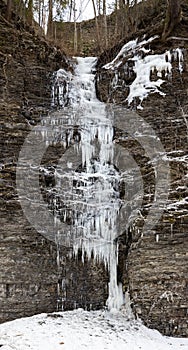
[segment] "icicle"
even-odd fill
[[[53,136],[63,143],[64,148],[68,148],[71,146],[79,153],[82,159],[79,165],[79,170],[74,168],[74,160],[67,158],[65,165],[66,171],[62,173],[61,169],[57,169],[55,174],[56,180],[56,186],[60,192],[58,195],[61,199],[53,198],[53,204],[55,211],[55,227],[58,228],[58,222],[60,214],[64,223],[70,222],[70,230],[66,230],[66,239],[70,241],[73,246],[73,255],[77,256],[79,249],[82,249],[82,262],[84,263],[85,252],[90,259],[93,254],[95,260],[104,261],[106,267],[108,267],[110,276],[109,287],[109,297],[107,303],[109,309],[114,308],[119,309],[124,302],[122,287],[117,281],[117,266],[118,262],[117,247],[114,241],[117,235],[116,223],[117,217],[121,203],[116,189],[120,178],[118,173],[113,165],[113,125],[111,120],[107,117],[104,104],[98,101],[96,97],[94,76],[91,71],[96,59],[90,57],[86,58],[77,58],[78,62],[75,76],[71,76],[71,79],[66,97],[70,101],[70,105],[64,122],[55,117],[50,122],[53,127]],[[61,95],[60,80],[66,79],[64,71],[60,71],[58,76],[59,92]],[[79,141],[73,144],[75,127],[77,131],[79,126]],[[60,258],[57,254],[57,263],[60,267]],[[59,212],[59,199],[63,206]],[[118,80],[118,74],[115,79]]]
[[[175,50],[177,54],[177,59],[179,66],[179,72],[182,73],[183,71],[183,63],[184,59],[183,52],[181,49],[178,48]]]

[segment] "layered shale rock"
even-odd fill
[[[180,38],[187,35],[187,23],[184,19],[173,34],[176,38],[171,39],[164,43],[158,38],[147,44],[142,46],[142,58],[147,57],[147,49],[152,54],[162,54],[170,50],[172,69],[171,74],[161,71],[161,79],[166,81],[158,87],[159,91],[148,95],[141,103],[142,110],[136,108],[141,104],[138,96],[131,101],[127,100],[131,85],[135,80],[137,75],[134,68],[133,53],[125,54],[117,69],[102,67],[114,59],[123,44],[138,37],[139,42],[161,33],[161,26],[148,29],[144,38],[143,21],[140,25],[142,33],[128,39],[100,57],[96,81],[98,97],[103,101],[120,105],[121,110],[113,106],[113,113],[121,118],[120,123],[116,122],[114,142],[123,149],[122,154],[126,155],[127,150],[138,165],[143,181],[144,194],[138,215],[131,218],[131,208],[134,204],[134,198],[126,198],[126,183],[120,189],[121,199],[129,200],[122,223],[122,230],[119,240],[119,265],[118,274],[124,285],[124,291],[129,290],[134,312],[149,326],[155,328],[168,335],[187,336],[188,294],[187,262],[188,258],[187,229],[188,225],[187,190],[187,116],[188,112],[187,95],[188,80],[187,70],[188,60],[187,55],[188,41]],[[59,68],[70,69],[67,59],[58,48],[50,47],[46,41],[38,37],[35,32],[19,21],[7,23],[2,15],[0,18],[0,146],[1,150],[0,159],[0,214],[1,218],[0,241],[0,322],[40,312],[49,312],[63,307],[69,309],[77,307],[98,308],[104,305],[108,294],[107,287],[108,277],[103,264],[85,258],[85,265],[82,259],[82,252],[74,261],[70,258],[69,249],[61,247],[58,252],[55,245],[36,232],[25,218],[20,205],[16,189],[16,167],[19,153],[25,139],[32,127],[46,115],[51,105],[51,80],[53,72]],[[122,105],[127,116],[127,109],[131,110],[154,131],[164,148],[163,156],[170,169],[170,190],[160,219],[154,227],[151,221],[149,228],[143,233],[143,226],[155,198],[156,178],[155,165],[145,152],[144,145],[139,143],[138,138],[131,135],[121,126],[124,116]],[[51,172],[43,181],[46,186],[53,186],[54,178],[53,174],[64,149],[58,145],[49,147],[43,159],[43,164],[49,167],[49,158]],[[183,59],[181,63],[173,51],[178,49],[182,51]],[[159,78],[155,69],[151,73],[150,80],[156,82]],[[165,175],[166,171],[164,167],[159,172]],[[0,3],[2,14],[4,10],[4,4]],[[182,70],[178,64],[182,63]]]
[[[32,126],[46,113],[50,103],[50,74],[61,65],[68,66],[66,58],[57,48],[51,48],[46,41],[39,38],[33,31],[29,32],[25,28],[23,23],[19,23],[19,29],[17,29],[18,23],[13,21],[9,23],[1,15],[0,20],[0,93],[0,165],[1,169],[0,186],[0,211],[1,221],[0,238],[1,242],[0,253],[1,266],[0,271],[0,322],[25,315],[46,310],[54,310],[56,306],[57,285],[56,262],[56,253],[45,240],[36,233],[25,219],[17,197],[16,186],[16,166],[19,153],[25,138]],[[1,3],[3,15],[3,3]]]
[[[56,47],[50,46],[45,40],[37,35],[34,30],[29,27],[13,14],[11,22],[7,22],[3,16],[5,6],[1,1],[0,32],[0,158],[0,214],[1,220],[0,241],[0,322],[23,316],[27,316],[37,313],[54,311],[62,307],[62,301],[66,294],[67,303],[64,308],[73,308],[77,306],[90,308],[91,303],[96,308],[103,306],[107,296],[107,282],[102,278],[104,266],[97,268],[95,262],[86,263],[84,270],[82,260],[74,261],[69,258],[69,251],[62,248],[60,263],[57,267],[57,252],[56,245],[37,233],[25,217],[20,205],[16,189],[16,167],[19,154],[25,138],[31,130],[48,112],[51,107],[51,97],[53,74],[57,69],[62,68],[69,70],[71,67],[65,55]],[[52,168],[62,153],[52,147],[48,154]],[[98,281],[98,285],[93,284],[93,280]],[[62,288],[62,278],[65,282]],[[80,279],[80,285],[78,281],[78,274]],[[86,273],[88,277],[85,282]],[[49,158],[45,161],[49,163]],[[67,267],[65,272],[65,263]]]
[[[188,46],[187,38],[183,39],[188,27],[188,23],[183,20],[170,39],[164,43],[157,37],[150,40],[153,35],[153,29],[148,28],[145,36],[138,37],[134,50],[130,49],[134,44],[135,37],[131,39],[131,45],[127,44],[126,49],[121,52],[121,47],[117,47],[101,56],[99,63],[96,82],[98,97],[103,101],[124,106],[126,115],[126,109],[133,110],[139,117],[152,128],[164,147],[165,154],[158,154],[159,159],[164,156],[170,168],[169,191],[168,198],[164,203],[164,210],[158,222],[154,226],[152,222],[153,218],[149,219],[150,228],[144,229],[144,223],[149,213],[154,196],[157,180],[154,173],[155,160],[147,159],[147,153],[144,149],[143,144],[139,146],[139,138],[126,137],[126,130],[115,130],[115,137],[120,144],[127,149],[136,161],[142,172],[144,191],[143,201],[138,217],[131,221],[127,230],[121,236],[121,259],[122,281],[124,278],[124,287],[129,289],[134,311],[147,325],[158,330],[167,335],[188,336],[188,277],[187,273],[188,259],[188,195],[187,186],[188,182],[187,171],[188,160],[187,156],[188,128],[188,107],[187,98],[188,76],[187,72],[188,58],[187,52]],[[136,68],[136,64],[146,64],[153,59],[148,55],[157,55],[161,58],[167,52],[174,57],[171,61],[173,69],[165,72],[165,65],[169,62],[167,56],[164,62],[164,67],[159,73],[156,61],[149,72],[150,82],[157,82],[159,78],[164,80],[158,91],[146,81],[144,86],[137,78],[143,74]],[[179,65],[181,59],[173,54],[178,48],[182,54],[182,70]],[[143,88],[145,95],[142,101],[140,92],[136,91],[139,86]],[[164,168],[159,172],[163,174]],[[130,97],[130,92],[134,98]]]

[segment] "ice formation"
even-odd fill
[[[82,249],[83,261],[85,252],[89,258],[92,256],[97,259],[103,259],[109,270],[109,297],[107,301],[107,305],[109,309],[120,308],[124,302],[124,298],[121,285],[117,281],[117,266],[118,262],[117,251],[117,245],[114,241],[117,235],[116,223],[121,203],[119,196],[118,187],[120,176],[117,170],[113,165],[113,121],[106,115],[105,105],[96,98],[95,87],[95,75],[91,72],[97,59],[92,57],[82,58],[78,58],[74,76],[69,75],[65,76],[65,72],[61,70],[57,72],[56,86],[53,90],[53,101],[58,98],[59,105],[65,106],[64,98],[68,102],[68,107],[59,112],[61,117],[58,115],[48,121],[53,125],[53,138],[60,139],[66,150],[55,171],[57,198],[52,200],[55,208],[55,223],[57,227],[57,242],[62,234],[60,224],[60,216],[65,224],[69,222],[66,226],[66,243],[73,247],[73,252],[76,256],[79,249]],[[48,140],[50,136],[45,134],[46,126],[44,124],[43,137]],[[55,89],[57,90],[60,96],[56,96]],[[77,136],[75,139],[75,132],[77,132]],[[62,121],[57,120],[59,117]]]
[[[180,73],[184,72],[183,71],[183,50],[178,48],[171,51],[167,51],[161,54],[149,54],[151,50],[144,47],[157,38],[156,36],[142,41],[138,43],[138,39],[130,41],[124,45],[113,61],[112,61],[102,67],[106,69],[110,69],[115,71],[115,78],[112,83],[114,89],[118,83],[117,74],[116,72],[119,66],[123,64],[123,58],[134,63],[133,69],[137,76],[129,87],[129,94],[127,100],[129,106],[137,97],[140,101],[140,104],[136,107],[142,109],[141,105],[143,100],[148,97],[149,94],[154,93],[158,93],[163,96],[166,95],[160,89],[161,85],[167,80],[164,79],[169,79],[172,73],[172,62],[173,60],[178,62],[178,68]],[[151,75],[156,72],[155,76],[151,80]]]
[[[103,68],[108,69],[115,69],[120,65],[122,64],[122,60],[124,56],[125,58],[128,54],[135,53],[139,50],[145,50],[144,45],[148,44],[158,37],[159,36],[154,36],[156,37],[152,37],[147,40],[144,39],[143,41],[139,42],[138,43],[138,38],[130,41],[123,46],[120,51],[114,59],[109,63],[103,66]]]
[[[183,69],[182,65],[183,59],[183,55],[181,49],[177,49],[172,53],[168,51],[162,54],[148,55],[143,58],[136,56],[132,59],[135,63],[134,70],[136,74],[136,78],[130,86],[130,90],[127,99],[129,106],[137,96],[140,101],[139,107],[142,108],[141,104],[144,99],[147,98],[150,93],[158,93],[163,96],[166,94],[159,89],[161,85],[165,82],[165,78],[169,78],[172,72],[172,56],[178,61],[179,69],[181,73]],[[156,72],[157,77],[155,80],[151,80],[151,74]],[[163,79],[160,78],[164,77]]]

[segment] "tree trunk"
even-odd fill
[[[123,38],[125,35],[127,27],[127,15],[126,17],[127,8],[125,0],[119,0],[119,9],[118,22],[119,34],[120,38]]]
[[[102,0],[98,0],[97,3],[97,7],[99,17],[102,13]],[[105,0],[103,0],[103,1],[104,1]]]
[[[77,35],[77,29],[76,14],[76,1],[74,0],[74,10],[73,8],[74,12],[74,55],[78,54],[77,53],[78,46]]]
[[[116,38],[118,31],[118,0],[115,0],[115,6],[114,10],[115,14],[115,29],[114,34]]]
[[[49,10],[48,19],[47,30],[47,34],[48,38],[52,39],[53,37],[53,0],[49,0],[48,6]]]
[[[38,16],[39,26],[41,26],[41,0],[39,0],[38,9]]]
[[[33,0],[29,0],[28,4],[27,13],[27,20],[28,24],[32,26],[33,22]]]
[[[164,29],[162,35],[162,39],[165,40],[171,33],[174,28],[180,21],[181,15],[180,0],[167,0],[167,8],[165,22]]]
[[[103,0],[103,13],[104,25],[104,29],[105,43],[105,47],[107,50],[108,44],[108,31],[107,24],[106,9],[106,0]]]
[[[100,52],[102,52],[101,47],[100,36],[99,32],[99,28],[97,16],[95,4],[94,0],[92,0],[93,7],[95,20],[96,29],[97,41],[97,42]]]
[[[10,21],[11,17],[12,7],[12,0],[7,0],[6,16],[6,20],[9,21]]]
[[[73,4],[73,0],[70,0],[69,6],[70,8],[69,21],[70,22],[71,22],[72,16]]]

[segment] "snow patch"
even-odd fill
[[[184,62],[183,52],[180,48],[160,54],[150,54],[149,56],[150,49],[146,49],[144,46],[148,44],[159,36],[155,36],[143,41],[139,42],[138,43],[138,39],[130,41],[124,45],[113,61],[103,66],[104,69],[110,69],[115,71],[115,77],[112,84],[113,88],[117,88],[118,80],[117,70],[119,66],[123,64],[123,58],[126,57],[128,61],[134,62],[134,66],[133,69],[136,74],[136,78],[129,87],[130,90],[127,98],[128,106],[137,98],[140,102],[137,108],[142,110],[142,101],[147,98],[149,94],[154,93],[158,93],[163,96],[166,95],[160,89],[161,85],[166,81],[164,78],[168,79],[171,77],[172,69],[172,60],[178,62],[178,68],[180,73],[184,72],[183,71],[183,60]],[[151,80],[151,73],[156,73],[155,80]]]
[[[188,208],[188,197],[187,197],[185,198],[184,198],[178,201],[168,204],[167,209],[176,209],[176,210],[183,206],[187,205]]]
[[[171,63],[173,54],[174,58],[179,62],[179,68],[180,74],[183,70],[182,66],[183,54],[180,49],[175,49],[172,54],[168,51],[162,54],[158,55],[149,55],[142,58],[140,56],[136,56],[131,60],[135,62],[134,71],[136,74],[136,78],[130,86],[130,91],[127,99],[129,106],[135,98],[139,98],[140,102],[139,106],[136,108],[144,108],[140,105],[144,99],[147,98],[150,93],[158,93],[163,96],[166,95],[158,88],[166,81],[163,79],[161,79],[163,75],[168,79],[170,77],[172,70],[172,65]],[[151,73],[155,73],[155,71],[158,78],[154,81],[151,81]]]
[[[117,349],[121,350],[125,349],[130,350],[175,350],[188,349],[188,339],[184,338],[173,338],[162,336],[158,331],[149,329],[142,325],[141,321],[131,321],[127,319],[123,313],[112,310],[112,312],[98,311],[89,312],[79,309],[78,310],[58,313],[46,314],[42,314],[27,318],[20,319],[5,323],[0,325],[0,344],[2,350],[55,350],[81,350],[85,349],[90,350],[112,350]],[[171,298],[168,292],[162,297]]]
[[[148,39],[149,40],[144,40],[140,42],[138,42],[138,38],[134,40],[130,41],[123,46],[120,51],[114,59],[109,63],[103,66],[103,68],[108,69],[116,69],[122,62],[121,60],[129,54],[132,53],[134,53],[140,49],[140,50],[144,50],[146,49],[142,47],[147,44],[148,44],[158,37],[159,36],[155,36]],[[149,49],[148,53],[150,51]]]

